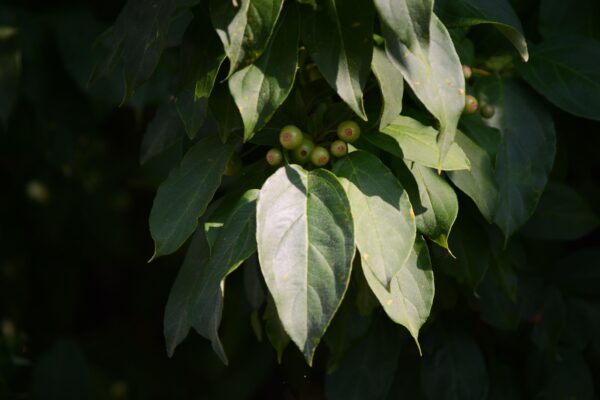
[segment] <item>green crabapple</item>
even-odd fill
[[[324,166],[328,163],[330,158],[329,153],[324,147],[320,146],[316,146],[312,152],[310,156],[312,162],[315,166],[320,167]]]
[[[293,159],[297,162],[301,164],[306,162],[309,160],[311,152],[312,152],[315,146],[313,142],[308,137],[304,137],[300,145],[292,150]]]
[[[340,140],[335,140],[337,141],[332,142],[330,146],[330,151],[333,156],[337,157],[341,157],[347,154],[347,145],[344,141]]]
[[[465,105],[463,111],[466,114],[472,114],[476,112],[478,108],[478,102],[476,98],[468,94],[465,98]]]
[[[274,166],[281,164],[283,157],[281,150],[277,148],[272,148],[267,152],[266,156],[266,160],[269,165]]]
[[[279,139],[282,147],[289,150],[293,149],[297,147],[302,143],[303,135],[300,129],[293,125],[288,125],[282,128],[280,132]]]
[[[357,140],[360,136],[360,128],[356,122],[348,120],[339,124],[337,128],[337,134],[340,139],[346,142],[351,143]]]

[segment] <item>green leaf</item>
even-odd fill
[[[516,303],[507,292],[507,285],[511,285],[510,290],[516,290],[517,283],[517,279],[515,274],[507,263],[503,263],[498,260],[493,260],[491,267],[485,275],[478,288],[478,292],[479,296],[476,300],[476,306],[480,313],[482,320],[494,327],[506,331],[516,331],[519,323],[519,311]]]
[[[393,122],[399,116],[402,109],[402,104],[404,85],[404,80],[400,71],[389,58],[386,52],[376,47],[373,49],[372,69],[379,83],[383,98],[383,107],[379,125],[379,129],[382,130]]]
[[[437,131],[431,127],[423,125],[418,121],[409,117],[399,116],[380,133],[366,134],[363,137],[369,142],[397,157],[433,168],[438,168],[440,156],[439,150],[436,144]],[[469,169],[470,165],[469,160],[460,147],[456,144],[452,144],[442,164],[441,170],[456,170]]]
[[[444,248],[448,250],[448,238],[453,224],[458,214],[458,200],[454,191],[444,178],[437,174],[433,169],[414,163],[410,169],[418,185],[419,197],[419,203],[413,202],[414,212],[416,217],[417,229],[423,234]]]
[[[457,125],[465,104],[465,85],[462,66],[447,29],[432,11],[433,0],[418,1],[410,0],[374,0],[379,15],[383,32],[386,39],[386,51],[402,72],[406,81],[422,103],[440,122],[440,132],[438,137],[439,153],[436,168],[441,169],[445,158],[452,146]]]
[[[582,249],[573,253],[566,257],[557,261],[554,265],[552,277],[554,282],[564,291],[579,296],[593,296],[598,297],[598,288],[600,284],[600,270],[597,266],[600,259],[600,247],[591,247],[593,248]]]
[[[225,143],[231,135],[233,133],[241,131],[244,129],[242,118],[226,83],[215,87],[215,88],[209,99],[209,107],[211,112],[218,124],[218,133],[223,143]]]
[[[186,335],[190,325],[194,327],[199,334],[211,340],[213,349],[226,365],[227,359],[218,335],[218,328],[220,324],[223,306],[224,279],[256,251],[256,243],[253,235],[256,228],[256,201],[259,191],[254,189],[245,193],[231,212],[213,246],[210,256],[208,256],[207,242],[203,229],[199,229],[170,295],[165,316],[165,335],[167,339],[168,352],[171,356],[175,347]]]
[[[141,146],[140,159],[140,163],[144,164],[167,149],[177,144],[181,144],[184,135],[182,131],[181,123],[178,117],[175,105],[170,101],[166,99],[159,107],[154,117],[149,123],[143,137]]]
[[[189,139],[194,139],[205,121],[208,109],[208,100],[212,92],[219,69],[225,57],[217,37],[212,28],[206,15],[193,23],[187,36],[193,36],[189,41],[182,44],[180,53],[181,65],[179,73],[181,75],[179,84],[180,88],[176,96],[176,102],[177,110]]]
[[[282,18],[274,32],[268,46],[260,58],[253,64],[233,74],[229,80],[229,88],[242,117],[244,124],[244,141],[248,140],[267,123],[277,109],[282,104],[289,94],[294,83],[298,60],[297,50],[298,42],[298,16],[294,9],[290,9]]]
[[[274,29],[283,5],[283,0],[240,0],[232,1],[210,0],[210,12],[213,25],[223,44],[227,56],[230,62],[229,76],[239,69],[252,63],[259,58],[265,49]]]
[[[503,139],[497,154],[495,176],[499,192],[498,200],[494,221],[508,238],[528,220],[534,211],[545,186],[554,161],[556,141],[554,127],[551,116],[538,99],[516,81],[489,77],[480,79],[475,87],[479,100],[491,104],[497,109],[494,117],[486,121],[487,124],[500,130]]]
[[[268,340],[275,349],[276,350],[278,363],[281,365],[283,354],[290,341],[290,337],[286,333],[277,313],[276,307],[274,301],[270,295],[269,297],[265,311],[264,318],[266,320],[265,329]]]
[[[355,228],[355,237],[356,245],[361,254],[362,266],[368,269],[385,288],[389,288],[392,280],[405,263],[409,256],[415,239],[416,229],[414,218],[410,216],[411,205],[406,191],[387,167],[375,156],[363,151],[356,151],[342,158],[335,164],[333,171],[340,179],[350,201]]]
[[[581,117],[600,121],[600,73],[595,60],[600,59],[600,41],[576,36],[553,36],[538,46],[533,47],[529,63],[521,63],[517,65],[518,70],[527,82],[556,106],[568,112]]]
[[[498,200],[498,190],[495,178],[495,173],[491,158],[488,153],[463,133],[457,130],[456,142],[465,152],[471,163],[471,170],[467,171],[454,171],[448,172],[449,178],[457,187],[471,198],[475,203],[479,210],[489,223],[493,222]]]
[[[150,215],[150,229],[155,245],[155,251],[152,259],[176,251],[195,230],[197,225],[197,219],[202,215],[220,184],[222,175],[227,163],[233,152],[233,144],[222,144],[217,136],[213,135],[199,141],[186,153],[179,168],[173,170],[167,179],[160,186],[155,197]]]
[[[317,10],[311,10],[305,7],[302,19],[302,39],[322,75],[338,94],[357,115],[366,121],[367,117],[363,106],[363,89],[369,75],[372,56],[372,42],[374,11],[370,0],[358,0],[350,2],[343,0],[323,0]]]
[[[535,353],[531,360],[525,373],[528,378],[530,398],[538,398],[551,400],[574,399],[593,399],[595,390],[594,385],[594,379],[585,358],[581,354],[575,350],[566,348],[561,348],[555,353]]]
[[[529,237],[552,240],[576,240],[588,234],[600,225],[600,219],[591,208],[587,201],[569,186],[555,182],[548,184],[541,198],[535,213],[522,230],[522,234]]]
[[[338,369],[326,376],[325,389],[327,399],[336,400],[343,400],[382,399],[389,391],[393,381],[401,348],[400,338],[396,331],[379,323],[375,328],[371,329],[363,339],[355,345],[343,359]]]
[[[554,36],[558,33],[565,34],[572,34],[586,36],[600,40],[600,26],[598,22],[600,19],[600,3],[595,0],[561,1],[563,0],[541,0],[539,8],[539,29],[544,37]]]
[[[182,33],[194,17],[188,9],[178,10],[178,0],[167,0],[159,2],[149,2],[145,0],[129,0],[119,15],[114,25],[101,35],[98,40],[110,48],[110,52],[103,61],[94,68],[90,81],[94,81],[98,78],[111,72],[121,60],[124,66],[125,90],[123,101],[127,100],[138,86],[150,78],[157,66],[163,52],[167,47],[180,44]]]
[[[485,120],[478,114],[473,114],[471,115],[466,115],[461,118],[461,124],[462,128],[461,132],[474,142],[480,147],[486,151],[491,159],[493,165],[502,140],[501,132],[496,128],[486,125]]]
[[[429,316],[435,292],[433,271],[427,246],[422,237],[418,236],[407,261],[393,279],[388,290],[377,280],[370,270],[363,265],[362,271],[370,287],[388,315],[393,321],[405,327],[411,334],[420,350],[418,338],[419,331]]]
[[[508,1],[504,0],[438,0],[436,3],[436,10],[446,25],[453,27],[468,27],[481,24],[492,24],[510,41],[520,54],[523,60],[527,61],[529,56],[528,53],[527,43],[525,39],[521,22]]]
[[[276,305],[278,314],[286,332],[303,353],[310,365],[316,348],[340,304],[348,285],[355,251],[354,240],[354,228],[348,200],[342,186],[334,175],[322,168],[308,172],[295,165],[281,168],[268,179],[261,189],[257,207],[257,238],[259,259],[263,276]]]
[[[429,353],[424,357],[421,366],[421,383],[424,391],[429,399],[449,400],[476,400],[485,399],[487,394],[489,385],[486,367],[483,356],[476,342],[464,333],[451,329],[444,329],[443,333],[438,329],[436,340]]]
[[[458,219],[453,230],[453,235],[450,237],[449,244],[456,258],[452,258],[448,255],[440,260],[440,266],[447,274],[456,278],[456,280],[464,284],[476,293],[478,286],[493,262],[493,255],[491,251],[487,232],[478,224],[466,215]]]

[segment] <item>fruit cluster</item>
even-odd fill
[[[475,97],[471,95],[467,95],[465,98],[464,114],[474,114],[479,109],[480,113],[483,118],[492,118],[495,113],[495,109],[493,105],[485,103],[479,107],[478,101]],[[469,65],[463,65],[463,73],[466,80],[470,79],[473,73],[473,71]]]
[[[336,131],[339,139],[330,143],[328,147],[324,147],[325,143],[315,145],[314,141],[309,135],[305,134],[297,127],[293,125],[288,125],[282,128],[279,135],[279,140],[284,151],[290,151],[291,155],[292,161],[299,164],[303,164],[309,161],[314,165],[318,167],[324,167],[330,160],[330,156],[341,157],[347,153],[348,149],[347,143],[351,143],[357,140],[360,135],[360,128],[356,122],[349,120],[339,124]],[[276,166],[282,163],[284,156],[282,150],[278,148],[272,148],[267,152],[266,157],[267,162],[272,166]]]

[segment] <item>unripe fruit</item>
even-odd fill
[[[347,146],[345,142],[341,140],[337,140],[332,143],[331,142],[330,150],[331,154],[336,157],[341,157],[347,154]]]
[[[320,167],[324,166],[325,165],[329,162],[330,157],[329,152],[325,148],[320,146],[316,146],[312,152],[310,156],[312,162],[315,166]]]
[[[493,105],[489,104],[484,104],[480,109],[481,116],[484,118],[491,118],[494,116],[495,112],[495,108]]]
[[[465,104],[463,112],[466,114],[472,114],[476,112],[478,108],[478,102],[476,98],[468,94],[465,98]]]
[[[351,143],[357,140],[360,136],[360,128],[356,122],[349,120],[343,122],[338,125],[337,130],[337,134],[340,139],[346,142]]]
[[[267,152],[266,156],[266,160],[269,165],[274,166],[281,164],[283,157],[281,150],[277,148],[272,148]]]
[[[293,159],[297,162],[301,164],[307,162],[310,157],[310,155],[314,148],[314,143],[308,138],[304,137],[301,144],[297,148],[293,149],[292,153]]]
[[[286,125],[280,132],[279,139],[281,144],[284,148],[289,150],[293,149],[297,147],[302,143],[303,135],[300,129],[293,125]]]
[[[471,67],[467,65],[463,65],[462,67],[463,73],[465,80],[466,80],[470,79],[472,75],[472,71]]]

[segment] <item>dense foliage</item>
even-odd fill
[[[237,329],[253,341],[269,342],[276,351],[259,353],[262,366],[276,360],[293,375],[307,370],[296,360],[301,353],[317,382],[315,390],[331,399],[419,398],[438,399],[528,398],[593,399],[600,372],[599,187],[600,71],[596,64],[600,54],[600,5],[591,0],[510,2],[503,0],[384,0],[128,0],[112,26],[96,37],[97,29],[81,28],[85,37],[74,38],[64,25],[90,25],[80,14],[56,14],[50,23],[70,77],[102,114],[118,103],[141,111],[145,104],[158,104],[142,138],[140,161],[160,183],[148,218],[154,249],[150,262],[182,250],[185,255],[165,306],[164,331],[167,353],[172,357],[192,329],[208,340],[221,361],[246,358],[248,370],[257,352],[241,347]],[[9,9],[0,19],[0,116],[2,123],[23,124],[23,106],[15,107],[21,90],[39,110],[57,99],[39,99],[31,82],[18,83],[26,48]],[[43,187],[29,186],[29,197],[44,202]],[[222,316],[236,322],[226,325],[223,344],[219,335]],[[237,307],[224,307],[230,294],[239,299]],[[95,39],[93,53],[79,43]],[[6,352],[19,348],[5,340]],[[229,288],[230,275],[241,282]]]

